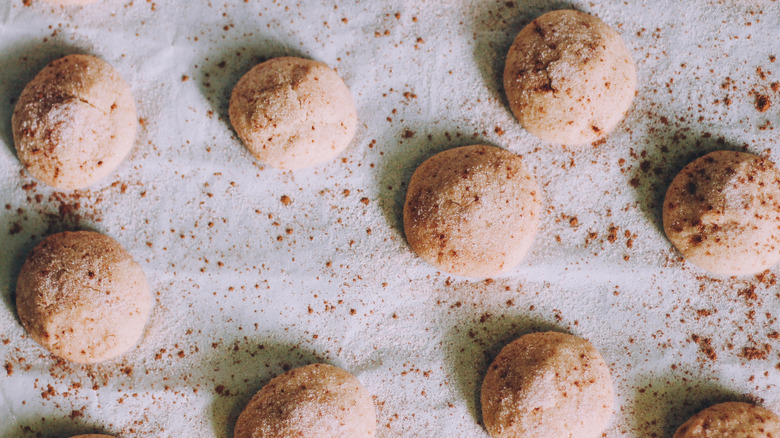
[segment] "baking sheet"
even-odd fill
[[[561,330],[590,339],[610,363],[617,396],[614,418],[605,436],[669,436],[690,414],[719,400],[751,400],[780,412],[776,267],[758,277],[714,278],[682,261],[662,233],[659,206],[671,178],[690,160],[715,149],[744,149],[779,161],[777,94],[770,85],[779,79],[780,3],[769,1],[628,1],[624,2],[496,1],[347,1],[103,0],[91,6],[67,8],[10,0],[0,4],[0,193],[0,289],[0,435],[61,437],[98,431],[124,437],[230,437],[237,415],[255,391],[284,370],[321,360],[353,371],[375,397],[379,437],[484,437],[478,401],[480,382],[490,361],[508,341],[535,330]],[[530,256],[510,274],[490,280],[472,280],[441,274],[411,253],[402,234],[401,211],[407,182],[417,165],[438,151],[474,143],[497,145],[522,155],[544,190],[542,223]],[[59,361],[26,337],[12,302],[16,276],[29,250],[47,234],[66,229],[93,229],[118,239],[144,267],[157,300],[145,336],[136,349],[114,361],[88,367]],[[595,14],[621,32],[638,66],[639,95],[625,120],[605,142],[582,148],[551,147],[526,133],[511,115],[500,84],[505,55],[516,33],[531,20],[546,11],[571,7]],[[9,124],[14,104],[24,85],[49,61],[70,53],[91,53],[111,63],[132,86],[142,124],[134,150],[117,171],[88,190],[60,193],[33,181],[15,157]],[[355,141],[336,161],[306,171],[282,172],[257,164],[240,144],[227,122],[228,97],[237,80],[257,62],[280,55],[304,56],[335,67],[354,93],[360,121]],[[756,107],[756,94],[768,96],[773,104],[763,113]]]

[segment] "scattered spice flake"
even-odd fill
[[[364,198],[361,198],[360,202],[365,205],[368,205],[370,201],[369,200],[367,197],[362,197]]]
[[[72,410],[69,416],[71,420],[84,416],[83,411],[83,407],[82,410]]]
[[[746,302],[757,301],[758,297],[755,291],[756,287],[753,285],[749,285],[749,286],[739,291],[738,292],[738,296],[743,298]]]
[[[13,364],[9,363],[11,362],[6,362],[5,365],[5,369],[8,376],[12,376],[14,371]]]
[[[717,360],[717,354],[712,346],[710,338],[702,338],[694,334],[691,338],[693,342],[699,345],[700,352],[704,354],[707,358],[713,361]]]
[[[14,235],[19,233],[22,231],[22,227],[20,223],[18,222],[14,222],[16,223],[13,223],[9,231],[10,236],[11,235]]]
[[[47,389],[44,391],[42,391],[41,396],[42,398],[47,400],[52,397],[57,395],[57,393],[52,386],[51,384],[47,385]]]
[[[608,232],[608,236],[607,238],[610,243],[614,243],[617,240],[618,236],[617,237],[619,228],[613,224],[609,227]]]
[[[770,351],[771,351],[771,346],[768,344],[764,344],[761,348],[755,347],[744,347],[739,357],[749,360],[766,360]]]
[[[402,138],[406,139],[414,137],[415,133],[414,131],[408,130],[404,130],[406,131],[402,134]]]
[[[283,195],[282,197],[281,195],[280,201],[283,205],[288,206],[290,205],[292,201],[291,200],[289,196],[285,195]]]
[[[181,79],[182,82],[185,82],[189,80],[189,76],[187,75],[183,75]]]
[[[771,106],[771,101],[769,96],[761,94],[756,94],[755,106],[758,111],[762,113],[767,111]]]

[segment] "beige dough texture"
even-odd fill
[[[724,275],[747,275],[761,272],[780,261],[780,173],[771,161],[753,154],[731,151],[716,151],[699,158],[688,164],[675,178],[667,191],[663,206],[663,224],[667,237],[689,262],[709,272]]]
[[[576,336],[554,332],[542,332],[523,336],[503,348],[488,370],[481,389],[481,402],[484,425],[492,438],[547,438],[556,437],[579,438],[599,438],[611,419],[614,396],[609,369],[601,354],[588,342]]]
[[[230,121],[243,143],[259,161],[279,169],[296,169],[314,166],[332,159],[347,147],[355,133],[357,122],[355,105],[348,88],[336,72],[323,63],[294,57],[281,57],[264,62],[256,66],[241,78],[232,93],[229,110]]]
[[[152,300],[147,280],[141,268],[118,242],[102,234],[88,231],[58,233],[47,237],[29,254],[19,274],[16,290],[16,300],[19,317],[23,325],[32,338],[55,355],[77,363],[97,363],[116,357],[136,345],[143,332],[151,310]]]
[[[500,274],[518,265],[530,249],[538,227],[541,204],[539,188],[531,174],[517,155],[496,147],[479,145],[454,148],[434,155],[419,166],[410,180],[403,212],[405,234],[412,249],[427,262],[448,273],[472,277],[486,277]]]
[[[780,418],[772,412],[762,407],[747,403],[737,402],[727,402],[708,407],[693,416],[676,431],[674,438],[775,438],[780,437]]]
[[[633,101],[636,87],[636,69],[630,53],[619,34],[599,19],[589,14],[572,10],[559,10],[542,15],[531,22],[519,33],[509,51],[504,72],[504,86],[511,109],[524,128],[534,135],[548,142],[569,145],[585,144],[606,136],[622,119]]]
[[[70,55],[51,62],[25,87],[15,107],[12,119],[12,128],[15,146],[19,159],[35,178],[58,189],[77,189],[86,187],[106,176],[116,168],[128,154],[134,144],[137,125],[135,105],[129,86],[109,64],[95,57],[84,55]]]
[[[376,420],[375,411],[371,396],[354,376],[341,368],[325,364],[312,364],[292,370],[274,378],[253,397],[237,420],[234,434],[234,438],[305,438],[338,437],[349,438],[374,437],[376,428]]]

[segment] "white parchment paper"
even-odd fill
[[[717,401],[750,399],[780,413],[777,268],[754,278],[715,278],[682,261],[665,238],[660,221],[660,203],[671,178],[690,160],[716,149],[745,149],[780,161],[777,138],[779,94],[771,87],[780,77],[780,3],[773,1],[609,1],[377,0],[351,1],[103,0],[90,6],[62,8],[35,1],[5,0],[0,6],[0,298],[0,435],[4,437],[63,437],[96,431],[123,437],[230,437],[237,414],[256,391],[283,370],[322,360],[352,371],[375,397],[379,437],[485,437],[477,396],[486,368],[501,348],[516,337],[537,330],[562,330],[588,339],[603,353],[612,370],[617,399],[607,436],[668,437],[690,414]],[[542,225],[530,256],[510,274],[491,280],[458,279],[436,271],[408,250],[400,219],[406,184],[417,165],[438,151],[474,143],[497,145],[522,155],[544,190]],[[120,241],[143,266],[155,293],[155,308],[142,343],[123,358],[86,367],[57,360],[27,337],[16,316],[13,294],[17,274],[28,251],[47,234],[67,229],[95,229]],[[622,34],[638,65],[638,95],[626,119],[604,143],[580,148],[551,147],[523,131],[509,111],[500,81],[506,52],[519,29],[545,11],[572,7],[598,15]],[[49,61],[71,53],[91,53],[111,63],[132,86],[142,124],[134,150],[118,170],[86,191],[58,192],[35,182],[16,159],[10,128],[13,106],[24,85]],[[228,126],[227,105],[232,87],[256,62],[282,55],[310,57],[333,66],[351,87],[361,120],[354,143],[334,161],[307,171],[281,172],[255,163]],[[755,104],[759,93],[773,103],[764,113]]]

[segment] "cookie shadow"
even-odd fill
[[[44,43],[38,42],[26,42],[7,49],[0,54],[0,65],[15,67],[0,69],[0,118],[0,138],[15,157],[16,151],[14,145],[11,120],[15,105],[25,86],[49,63],[54,60],[70,54],[91,54],[78,47],[59,40],[52,39]]]
[[[320,355],[299,344],[283,343],[265,340],[249,341],[253,347],[235,349],[233,343],[228,343],[215,350],[212,357],[198,369],[208,372],[195,380],[202,383],[213,382],[213,386],[206,389],[213,393],[213,401],[210,406],[211,422],[215,436],[221,438],[232,438],[237,418],[253,396],[273,378],[295,368],[314,363],[332,363],[326,355]]]
[[[472,32],[475,36],[473,55],[477,65],[483,82],[491,92],[491,96],[502,103],[506,111],[511,111],[504,91],[503,80],[503,73],[509,49],[520,31],[533,20],[548,12],[564,9],[581,9],[569,1],[551,1],[533,0],[531,1],[501,2],[483,2],[476,14]]]
[[[694,414],[708,407],[721,402],[732,401],[755,403],[756,401],[726,388],[712,380],[698,379],[676,372],[659,377],[649,378],[634,385],[635,393],[632,416],[635,431],[641,436],[655,436],[665,438],[672,438],[677,429]]]
[[[453,374],[460,399],[466,401],[467,408],[474,419],[480,426],[484,427],[481,404],[481,386],[489,366],[498,354],[505,346],[523,335],[537,332],[554,331],[564,331],[559,327],[538,317],[530,316],[508,316],[504,318],[492,318],[484,323],[480,321],[480,316],[464,320],[457,324],[449,331],[445,345],[448,351],[447,357],[454,358],[448,363],[449,373]]]
[[[663,224],[663,202],[668,188],[675,177],[684,167],[692,161],[713,151],[721,150],[746,151],[747,145],[738,146],[722,137],[702,136],[696,136],[683,130],[677,130],[663,135],[650,137],[644,150],[639,153],[630,175],[629,184],[635,192],[637,202],[644,217],[650,221],[661,235],[665,235]]]
[[[260,35],[241,39],[240,41],[218,47],[209,51],[209,55],[201,59],[196,65],[194,76],[201,93],[207,100],[213,112],[226,127],[232,132],[235,139],[239,141],[233,130],[229,120],[229,104],[232,91],[242,76],[259,63],[278,57],[286,56],[306,58],[311,56],[291,42],[283,42],[273,38]]]

